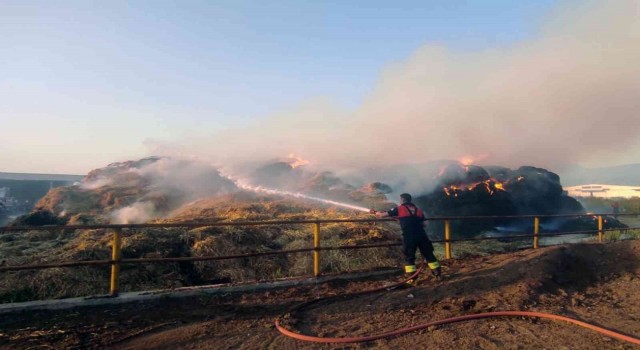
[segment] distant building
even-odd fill
[[[574,197],[590,197],[613,198],[623,198],[640,197],[640,187],[636,186],[624,186],[600,184],[590,184],[586,185],[582,185],[569,187],[565,187],[564,190],[567,191],[568,195]]]
[[[51,174],[15,173],[0,172],[0,202],[3,208],[4,214],[8,212],[13,215],[19,215],[30,210],[33,206],[53,188],[61,186],[69,186],[81,181],[84,177],[79,175]]]
[[[7,210],[12,209],[19,205],[19,203],[15,198],[11,196],[11,189],[8,187],[0,187],[0,209],[3,210]]]
[[[18,173],[0,172],[0,180],[7,180],[30,181],[39,181],[62,182],[80,182],[85,177],[82,175],[52,174],[46,174],[24,173]]]

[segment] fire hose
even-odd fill
[[[355,337],[343,337],[339,338],[311,336],[293,332],[282,326],[280,321],[282,316],[275,320],[275,326],[279,332],[286,336],[299,340],[320,343],[351,343],[366,342],[386,338],[396,337],[401,335],[435,326],[440,325],[462,322],[472,320],[497,317],[518,317],[541,318],[568,322],[583,327],[610,337],[636,345],[640,345],[640,339],[575,319],[564,316],[540,312],[522,311],[497,311],[495,312],[489,312],[459,316],[438,320],[375,335]],[[386,290],[390,290],[396,288],[417,277],[425,267],[424,261],[420,268],[410,277],[392,285],[351,293],[320,298],[305,302],[291,309],[288,313],[292,313],[312,304],[322,301],[338,297],[345,298]]]

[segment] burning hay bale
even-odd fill
[[[579,202],[564,194],[558,175],[545,169],[527,166],[513,170],[502,167],[483,167],[471,165],[453,164],[442,168],[437,179],[438,185],[432,192],[416,198],[416,202],[431,216],[445,216],[449,217],[470,216],[554,215],[559,214],[584,214],[585,210]],[[513,219],[484,219],[480,220],[467,220],[463,222],[452,222],[453,229],[459,237],[473,236],[486,231],[496,231],[498,227],[506,227],[511,231],[532,232],[531,220]],[[570,218],[543,219],[542,224],[548,224],[549,231],[560,229],[574,231],[586,228],[583,221]],[[442,223],[435,223],[430,226],[430,233],[441,236],[443,231]],[[596,227],[591,223],[589,229]],[[625,227],[620,224],[614,227]]]
[[[218,170],[207,164],[166,158],[151,157],[135,161],[111,164],[106,167],[94,170],[88,174],[80,185],[54,188],[36,204],[36,211],[48,212],[65,220],[75,217],[74,221],[81,222],[141,223],[165,216],[170,212],[188,202],[204,197],[238,190],[233,182],[221,176]]]

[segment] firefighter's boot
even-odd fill
[[[442,280],[443,276],[442,277],[441,267],[435,268],[437,269],[432,270],[432,274],[434,275],[437,280]]]
[[[441,280],[442,278],[442,273],[440,263],[438,261],[427,263],[430,269],[432,274],[437,280]]]
[[[416,273],[417,269],[418,268],[414,265],[405,265],[404,270],[405,268],[405,278],[408,278],[412,276]],[[416,277],[408,279],[403,283],[402,287],[406,288],[415,286],[416,281],[418,277]]]

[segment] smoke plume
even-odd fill
[[[439,45],[426,44],[405,60],[388,66],[382,73],[378,83],[360,107],[351,111],[342,109],[325,100],[314,100],[273,116],[264,118],[251,127],[218,133],[210,140],[196,142],[189,147],[181,146],[181,151],[202,156],[211,156],[223,163],[278,157],[294,152],[326,169],[360,169],[377,165],[403,164],[469,157],[484,164],[497,164],[514,167],[529,164],[557,169],[560,164],[587,162],[614,156],[639,145],[640,123],[640,3],[634,0],[583,3],[579,8],[565,6],[550,14],[535,37],[511,46],[474,51],[455,51]]]
[[[67,191],[74,192],[76,198],[84,198],[84,206],[80,206],[74,210],[66,210],[70,213],[85,212],[94,207],[102,208],[109,213],[109,222],[122,224],[146,222],[150,220],[167,216],[171,211],[186,203],[202,198],[232,192],[238,190],[234,183],[221,175],[217,169],[208,163],[192,159],[160,158],[152,157],[139,160],[112,164],[104,168],[94,170],[86,177],[81,186],[67,188]],[[48,208],[52,211],[56,212],[55,208]]]
[[[152,202],[137,202],[129,206],[119,209],[118,209],[111,213],[111,222],[118,224],[130,224],[147,222],[160,216]]]

